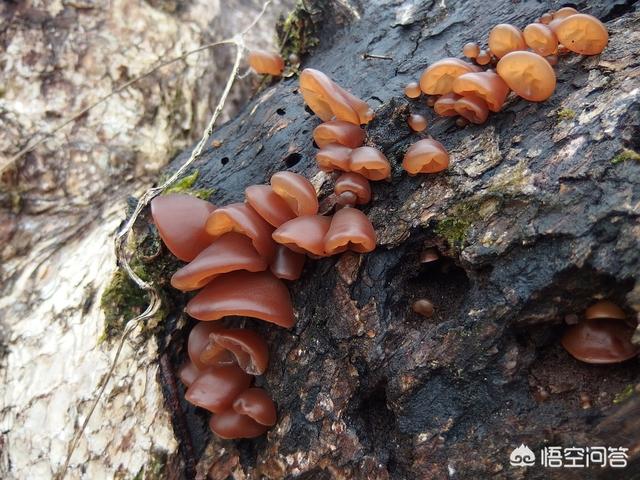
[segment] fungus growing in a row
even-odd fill
[[[271,238],[273,227],[268,223],[250,206],[244,203],[234,203],[219,208],[213,211],[206,220],[205,229],[208,234],[215,238],[229,232],[235,232],[240,233],[250,238],[254,247],[262,257],[269,261],[275,253],[275,245]]]
[[[409,148],[404,157],[402,164],[403,168],[411,175],[415,175],[419,173],[435,173],[445,170],[449,164],[449,156],[443,145],[435,140],[431,139],[424,139],[415,143]]]
[[[492,58],[491,54],[485,50],[480,50],[480,51],[476,57],[475,60],[478,65],[482,65],[482,66],[486,65],[490,63]]]
[[[414,311],[425,318],[429,318],[433,316],[434,312],[434,306],[429,300],[425,299],[419,299],[413,303],[412,307]]]
[[[479,71],[479,68],[456,58],[444,58],[429,66],[422,74],[420,80],[420,87],[423,92],[430,95],[443,95],[452,92],[452,86],[455,79],[461,75],[467,73]]]
[[[480,48],[478,44],[474,42],[469,42],[463,46],[463,55],[470,59],[474,59],[478,56],[480,52]]]
[[[276,228],[287,221],[297,216],[287,204],[287,202],[274,191],[271,186],[265,185],[251,185],[245,189],[245,198],[247,203],[266,221],[271,225]]]
[[[189,195],[176,193],[158,196],[151,201],[151,213],[159,234],[167,248],[179,259],[185,261],[191,261],[203,250],[212,243],[213,237],[205,231],[204,225],[208,217],[216,208],[213,204]]]
[[[558,44],[558,40],[555,34],[546,26],[540,23],[533,23],[524,28],[523,35],[527,46],[537,53],[543,56],[548,56],[553,54],[556,52]]]
[[[313,138],[319,148],[323,148],[330,144],[339,144],[349,148],[356,148],[363,145],[364,139],[364,130],[357,125],[347,122],[339,120],[335,120],[322,123],[313,130]]]
[[[544,58],[536,53],[524,51],[518,51],[509,53],[499,60],[497,67],[497,73],[515,93],[521,97],[531,101],[543,101],[549,98],[553,94],[556,84],[556,78],[554,70]]]
[[[487,119],[489,112],[487,104],[483,99],[475,96],[465,96],[458,99],[454,105],[455,112],[470,122],[476,124],[483,124]]]
[[[640,349],[630,342],[635,329],[625,321],[626,316],[623,310],[613,303],[608,301],[599,301],[585,311],[585,320],[567,328],[562,339],[562,345],[572,356],[581,361],[594,364],[606,364],[623,362],[638,355]]]
[[[409,98],[417,98],[421,95],[422,91],[421,92],[420,85],[416,82],[410,82],[405,86],[404,90],[404,94]]]
[[[484,72],[475,72],[462,75],[455,80],[453,84],[453,89],[456,94],[463,96],[477,97],[485,101],[488,109],[494,112],[500,111],[505,101],[509,91],[509,85],[500,76],[495,73],[490,71]]]
[[[407,122],[412,131],[419,132],[424,131],[427,127],[428,122],[426,118],[422,115],[416,114],[410,114],[407,119]]]
[[[283,198],[290,208],[297,216],[306,215],[313,215],[317,213],[318,209],[318,203],[316,191],[311,183],[303,176],[294,172],[282,171],[273,175],[270,181],[271,187],[276,194]]]
[[[360,253],[365,253],[373,251],[376,245],[376,235],[371,222],[365,214],[354,208],[344,208],[335,213],[331,221],[330,227],[324,239],[324,250],[327,255],[334,255],[349,250]]]
[[[350,205],[348,206],[368,204],[371,199],[371,188],[368,180],[361,175],[356,173],[348,172],[340,175],[340,177],[335,181],[334,192],[337,198],[337,202],[342,205]],[[352,195],[345,195],[350,193]]]
[[[316,153],[316,160],[320,169],[326,172],[330,172],[336,170],[341,171],[358,173],[368,179],[374,181],[386,179],[390,177],[391,171],[390,163],[382,152],[372,147],[366,146],[359,147],[355,149],[349,149],[340,145],[330,144]]]
[[[223,439],[254,438],[263,434],[268,428],[276,423],[276,412],[274,403],[267,393],[259,388],[249,388],[243,392],[235,399],[231,408],[215,415],[210,419],[209,426],[214,433]]]
[[[185,311],[191,316],[200,320],[218,320],[226,316],[246,316],[270,322],[289,329],[295,322],[290,296],[286,286],[270,272],[255,272],[238,271],[221,275],[212,280],[207,286],[188,302]]]
[[[306,259],[305,255],[291,250],[283,245],[278,245],[276,248],[276,253],[274,258],[269,267],[271,272],[278,278],[292,281],[300,278]]]
[[[219,413],[229,409],[239,394],[248,389],[253,378],[236,365],[215,367],[211,368],[201,373],[191,384],[188,388],[185,394],[185,399],[190,403],[214,413]]]
[[[516,27],[510,24],[497,24],[491,31],[489,35],[488,44],[492,54],[498,58],[501,58],[507,54],[514,51],[527,49],[522,32]]]
[[[203,287],[218,275],[238,270],[246,270],[252,272],[264,271],[268,265],[264,258],[259,255],[249,238],[234,232],[230,232],[221,236],[189,263],[175,272],[171,279],[171,285],[178,290],[187,291],[197,290]]]
[[[366,102],[359,99],[339,86],[323,73],[315,69],[305,68],[300,75],[300,90],[305,102],[314,113],[324,121],[329,121],[334,119],[346,121],[357,125],[366,124],[373,119],[373,111]]]
[[[313,255],[319,257],[325,256],[324,245],[324,240],[331,223],[331,217],[319,215],[313,215],[311,216],[303,216],[295,218],[285,223],[273,232],[273,238],[276,242],[285,246],[295,252]]]
[[[212,330],[208,337],[208,342],[199,355],[200,362],[208,366],[220,366],[228,363],[229,354],[233,355],[232,359],[245,372],[252,375],[263,375],[268,367],[269,359],[268,347],[264,338],[252,330],[242,328],[228,329],[221,328]],[[203,324],[208,324],[213,322],[199,322]]]
[[[569,50],[584,55],[596,55],[602,52],[608,43],[608,33],[606,27],[596,18],[590,15],[584,14],[575,14],[565,18],[555,25],[553,29],[560,43]]]
[[[444,117],[451,116],[456,116],[455,104],[460,97],[460,96],[454,93],[449,93],[444,95],[443,95],[436,100],[433,107],[435,112],[439,115]]]
[[[256,49],[249,52],[248,60],[251,67],[257,74],[266,74],[276,76],[280,76],[284,69],[284,61],[280,55],[276,53]]]

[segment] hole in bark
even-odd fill
[[[387,407],[386,381],[381,381],[368,393],[364,392],[356,397],[360,399],[360,402],[352,413],[353,422],[356,428],[360,441],[367,446],[369,450],[376,453],[376,456],[384,456],[384,453],[388,451],[390,442],[390,436],[395,429],[396,418],[394,412]]]
[[[229,160],[229,158],[228,157],[224,157],[221,159],[221,163],[223,166],[228,164]]]
[[[300,161],[302,157],[299,153],[295,152],[288,155],[284,158],[284,162],[286,166],[290,168],[291,167],[295,166]]]
[[[281,116],[284,116],[286,114],[286,110],[282,108],[278,108],[276,111],[277,114]]]
[[[306,112],[310,115],[314,115],[314,113],[306,104],[305,107],[304,106]]]

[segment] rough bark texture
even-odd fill
[[[538,104],[514,98],[484,125],[460,129],[449,119],[435,118],[420,101],[410,102],[401,95],[404,83],[417,78],[424,66],[444,56],[459,56],[464,42],[484,39],[492,26],[506,21],[524,27],[558,2],[453,0],[444,2],[351,2],[357,15],[328,2],[305,2],[319,28],[319,48],[302,63],[319,69],[377,108],[377,118],[367,128],[367,144],[381,148],[394,165],[392,182],[374,184],[374,201],[366,211],[379,234],[379,247],[369,255],[346,255],[308,263],[302,279],[290,285],[298,320],[290,331],[247,320],[268,337],[273,361],[266,376],[257,380],[277,399],[280,421],[265,437],[255,441],[223,442],[211,437],[206,425],[208,415],[179,400],[183,388],[164,389],[173,411],[175,429],[185,455],[187,477],[196,461],[199,478],[303,478],[561,478],[636,478],[640,475],[638,423],[639,397],[627,387],[640,381],[637,359],[621,365],[596,367],[576,362],[558,344],[565,314],[582,312],[595,298],[609,298],[623,306],[633,318],[640,309],[640,163],[628,153],[638,149],[640,115],[638,70],[640,17],[634,2],[582,1],[577,6],[606,21],[612,38],[604,54],[590,59],[570,54],[557,66],[558,86],[551,100]],[[329,177],[315,168],[311,131],[321,122],[305,109],[294,77],[262,91],[236,118],[213,133],[211,149],[192,167],[200,172],[197,187],[216,188],[211,200],[218,205],[242,200],[245,186],[266,182],[272,173],[286,168],[311,177],[325,198],[333,185]],[[523,442],[538,452],[543,445],[580,446],[601,445],[630,447],[630,464],[624,472],[509,467],[509,452]],[[404,150],[420,137],[407,129],[406,116],[411,110],[430,117],[429,133],[444,143],[452,155],[452,166],[441,174],[410,178],[399,166]],[[184,342],[189,328],[175,321],[186,298],[173,292],[164,280],[176,316],[168,316],[163,344],[173,370],[185,359]],[[418,256],[424,245],[437,245],[447,257],[434,266],[420,266]],[[412,312],[411,305],[416,298],[428,298],[435,304],[435,317],[426,320]],[[366,57],[366,53],[391,56],[391,60]],[[172,163],[174,169],[186,158],[187,151]]]

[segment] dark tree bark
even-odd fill
[[[556,68],[559,83],[552,99],[540,104],[514,98],[485,124],[460,129],[449,119],[435,118],[422,101],[409,101],[401,95],[404,84],[417,78],[426,65],[445,56],[460,56],[463,43],[484,39],[493,25],[506,22],[523,27],[558,3],[466,0],[440,2],[359,2],[354,13],[331,2],[307,2],[320,44],[302,65],[319,69],[376,108],[376,118],[367,128],[367,144],[380,148],[393,163],[393,180],[374,184],[374,201],[365,210],[376,228],[380,245],[371,255],[344,255],[307,263],[303,277],[290,285],[298,322],[290,331],[248,320],[248,324],[267,335],[273,360],[266,376],[257,380],[275,396],[280,423],[257,441],[221,442],[207,432],[207,416],[183,402],[174,412],[175,430],[184,446],[186,471],[218,478],[358,478],[380,479],[455,478],[637,478],[640,474],[639,398],[632,387],[640,382],[638,360],[611,366],[589,366],[570,357],[559,344],[566,314],[580,313],[596,298],[608,298],[623,306],[633,319],[640,308],[640,162],[633,159],[639,140],[638,50],[640,17],[635,1],[583,1],[577,6],[607,23],[611,42],[602,55],[588,58],[570,54]],[[196,188],[214,188],[213,203],[241,202],[246,185],[265,183],[277,170],[288,169],[303,174],[321,186],[321,200],[332,190],[332,180],[315,167],[311,132],[321,121],[304,108],[295,77],[266,88],[233,120],[214,132],[211,149],[192,167],[200,172]],[[624,471],[509,467],[509,453],[522,442],[538,453],[543,445],[629,447],[629,465]],[[442,174],[410,177],[399,168],[403,152],[421,136],[411,133],[405,124],[408,112],[421,112],[430,118],[429,134],[442,142],[452,154],[452,166]],[[162,342],[173,369],[185,359],[184,342],[189,328],[177,320],[186,299],[172,291],[165,280],[165,292],[173,307]],[[429,298],[436,308],[433,318],[423,319],[411,310],[413,300]],[[444,257],[434,265],[420,265],[419,254],[428,245],[436,245]],[[169,168],[174,170],[189,154],[185,151]]]

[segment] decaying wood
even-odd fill
[[[608,298],[624,306],[631,317],[640,310],[640,163],[623,152],[639,151],[640,97],[638,76],[640,15],[634,2],[593,1],[578,5],[607,23],[611,42],[602,55],[590,58],[573,55],[562,58],[557,68],[558,86],[551,100],[539,104],[513,99],[484,125],[460,129],[449,119],[435,118],[423,103],[402,97],[402,87],[429,63],[446,56],[459,56],[464,42],[484,39],[493,25],[504,22],[524,26],[558,3],[461,0],[441,2],[349,2],[358,15],[327,2],[305,2],[318,26],[319,47],[302,63],[323,71],[376,108],[376,118],[367,128],[367,144],[381,148],[393,163],[393,181],[373,186],[374,200],[366,211],[376,227],[380,245],[373,254],[341,256],[308,263],[302,278],[290,285],[298,322],[290,332],[250,320],[246,321],[269,338],[272,362],[268,373],[257,381],[272,393],[278,405],[279,423],[264,439],[226,443],[215,439],[207,429],[207,415],[182,402],[190,434],[177,440],[194,444],[200,478],[368,478],[548,478],[552,473],[538,466],[526,470],[509,466],[509,453],[522,442],[536,451],[546,445],[627,447],[631,458],[624,479],[640,475],[639,397],[632,387],[640,382],[638,360],[611,366],[590,366],[573,360],[558,344],[565,314],[580,313],[596,298]],[[215,188],[211,199],[216,205],[242,200],[245,186],[264,182],[282,168],[302,173],[319,186],[322,199],[332,190],[332,179],[315,168],[311,131],[320,121],[305,109],[294,77],[263,90],[236,118],[213,133],[209,150],[192,168],[199,170],[197,188]],[[453,156],[452,166],[442,174],[409,178],[399,167],[404,150],[420,136],[409,131],[405,121],[409,111],[430,117],[429,133],[442,142]],[[175,321],[187,298],[171,290],[166,278],[163,285],[172,310],[160,342],[175,368],[185,359],[184,340],[188,330]],[[612,478],[609,470],[552,471],[559,478]],[[425,320],[411,310],[412,302],[425,297],[435,305],[435,316]],[[425,246],[437,246],[444,256],[438,263],[421,265],[418,257]],[[175,170],[189,154],[188,150],[171,164]]]

